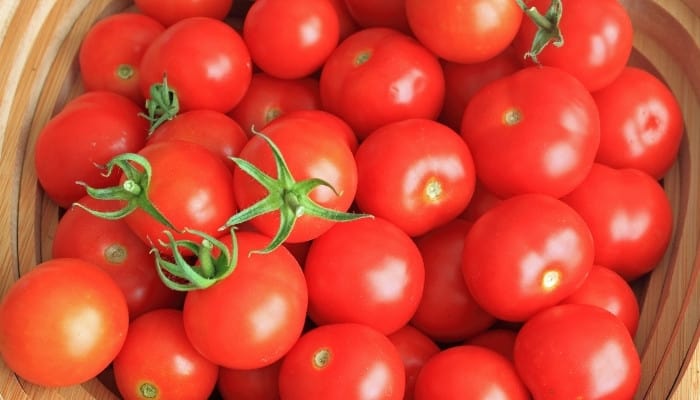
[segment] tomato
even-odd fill
[[[397,349],[387,337],[366,325],[349,323],[327,325],[315,328],[304,334],[283,359],[279,378],[280,398],[287,400],[327,399],[348,400],[403,400],[405,385],[405,373],[401,357]]]
[[[166,287],[159,277],[155,268],[155,260],[148,246],[133,232],[123,220],[109,220],[97,217],[78,207],[72,207],[65,212],[59,221],[53,239],[51,257],[56,258],[79,258],[92,263],[110,274],[124,294],[128,305],[130,320],[148,311],[160,308],[180,308],[185,296]],[[79,202],[87,207],[101,211],[115,210],[119,208],[115,201],[101,201],[86,196]]]
[[[595,306],[575,304],[566,304],[552,307],[538,314],[524,324],[516,338],[514,349],[514,363],[521,378],[536,399],[629,399],[633,398],[640,380],[640,361],[633,341],[627,329],[619,319],[607,311]]]
[[[362,0],[344,0],[348,12],[353,19],[362,28],[381,27],[391,28],[407,34],[411,33],[405,10],[406,5],[406,0],[386,0],[382,1]]]
[[[139,65],[144,52],[151,42],[165,30],[164,26],[156,20],[148,16],[135,13],[119,13],[101,19],[91,27],[82,40],[78,58],[81,78],[86,91],[103,90],[111,91],[129,98],[138,104],[143,104],[144,100],[139,87]]]
[[[217,388],[219,393],[223,399],[240,400],[279,400],[279,386],[278,382],[279,372],[281,365],[281,360],[264,367],[253,369],[236,369],[220,368]]]
[[[532,67],[523,69],[507,77],[499,79],[485,86],[473,96],[465,111],[461,132],[474,156],[477,176],[487,189],[500,197],[526,193],[541,193],[560,198],[575,188],[586,176],[594,161],[600,141],[600,128],[598,110],[590,93],[572,75],[552,67]]]
[[[488,210],[502,201],[502,199],[495,195],[485,188],[481,182],[477,179],[472,197],[467,207],[461,215],[460,217],[469,221],[474,221]]]
[[[114,375],[119,392],[125,400],[138,399],[161,399],[176,398],[205,399],[214,391],[218,377],[219,367],[205,358],[195,350],[185,334],[182,312],[178,310],[166,309],[158,309],[144,314],[131,322],[127,336],[123,346],[113,363]]]
[[[594,240],[584,220],[569,206],[562,201],[549,196],[537,194],[527,194],[512,197],[503,201],[476,220],[467,234],[464,245],[462,271],[469,290],[477,303],[489,313],[502,320],[515,322],[524,321],[543,309],[553,306],[570,295],[582,284],[593,265]]]
[[[468,339],[464,344],[484,347],[494,351],[513,361],[513,349],[517,334],[515,330],[500,328],[491,328],[476,335]]]
[[[410,325],[407,325],[388,336],[391,341],[396,347],[400,354],[404,365],[406,377],[404,400],[412,400],[414,396],[415,381],[420,370],[425,363],[434,355],[439,353],[440,349],[436,343],[422,332]]]
[[[631,336],[635,335],[638,325],[640,313],[639,307],[635,293],[627,282],[618,274],[610,269],[599,266],[594,266],[584,282],[574,293],[562,301],[562,303],[587,304],[594,305],[605,309],[620,318],[629,331]]]
[[[169,26],[183,19],[191,17],[208,17],[222,20],[227,16],[233,5],[233,0],[134,0],[135,6],[145,14],[159,21],[164,25]]]
[[[612,83],[592,94],[599,110],[601,125],[601,142],[596,158],[597,162],[617,168],[635,168],[641,170],[660,180],[676,160],[683,133],[683,117],[678,103],[673,94],[661,80],[645,70],[627,66]]]
[[[248,11],[243,24],[243,36],[248,47],[253,61],[261,70],[275,77],[290,79],[305,77],[317,70],[322,65],[338,43],[340,30],[338,15],[334,6],[327,0],[257,0]]]
[[[412,32],[426,47],[445,60],[461,63],[471,63],[482,62],[494,57],[508,47],[518,32],[524,14],[515,1],[507,0],[443,0],[439,1],[419,0],[405,0],[405,12]]]
[[[339,41],[341,41],[359,29],[359,27],[356,22],[354,18],[351,16],[347,6],[345,0],[329,0],[334,7],[339,21]]]
[[[416,243],[421,253],[425,267],[425,281],[424,290],[418,308],[412,318],[411,323],[434,340],[442,342],[457,342],[484,331],[495,322],[495,318],[482,309],[474,300],[466,285],[462,273],[462,255],[466,236],[472,224],[464,220],[456,219],[416,239]]]
[[[343,139],[354,154],[358,146],[358,139],[351,127],[341,118],[333,114],[323,110],[315,109],[310,109],[306,110],[297,110],[286,113],[271,122],[270,124],[278,123],[291,118],[300,118],[305,120],[310,123],[317,123],[324,126],[327,133],[336,134]]]
[[[440,64],[435,56],[409,36],[388,28],[367,28],[351,35],[338,45],[328,58],[321,71],[320,80],[320,89],[321,101],[324,109],[341,117],[351,126],[361,140],[374,130],[385,124],[409,118],[423,118],[432,119],[438,116],[442,105],[444,94],[444,78]]]
[[[638,278],[655,268],[667,250],[673,230],[673,218],[671,206],[662,186],[648,174],[635,169],[616,169],[596,163],[585,180],[571,193],[562,199],[581,215],[589,227],[595,243],[595,263],[613,270],[629,281]]]
[[[175,91],[179,100],[180,111],[187,111],[195,109],[209,109],[222,112],[228,112],[239,103],[248,87],[252,76],[252,64],[249,52],[243,39],[232,27],[219,20],[205,17],[192,17],[183,20],[169,27],[153,41],[144,54],[140,66],[141,76],[140,87],[144,97],[149,98],[152,85],[162,82],[165,74],[168,86]]]
[[[408,323],[418,306],[424,286],[424,267],[420,252],[409,236],[388,221],[375,217],[339,223],[313,241],[307,255],[304,271],[309,291],[309,317],[318,324],[325,324],[343,322],[363,323],[385,334],[390,334]]]
[[[494,351],[477,346],[464,345],[452,347],[442,351],[428,360],[419,373],[415,385],[415,400],[450,399],[483,399],[492,397],[513,400],[525,400],[530,398],[527,389],[518,376],[512,363],[504,357]]]
[[[128,308],[122,291],[108,274],[91,263],[79,259],[55,258],[40,264],[19,278],[5,294],[0,305],[0,353],[5,364],[20,377],[35,384],[52,387],[77,385],[94,378],[111,363],[121,348],[126,338],[129,321]]]
[[[235,120],[243,127],[248,135],[252,136],[252,129],[262,130],[269,122],[290,111],[321,108],[318,80],[312,78],[282,79],[261,72],[253,75],[249,88],[241,101],[229,114]]]
[[[607,0],[595,0],[583,2],[575,0],[561,0],[562,13],[558,26],[565,44],[559,47],[548,45],[536,57],[539,63],[563,69],[578,78],[588,90],[593,91],[600,89],[611,83],[620,73],[627,63],[632,47],[633,27],[628,13],[620,2]],[[525,55],[531,48],[538,26],[530,20],[524,20],[512,43],[518,54]],[[527,7],[535,7],[541,14],[545,14],[552,1],[549,0],[524,0]],[[549,26],[557,26],[550,22]]]
[[[142,111],[138,106],[127,98],[111,92],[100,91],[84,94],[69,102],[64,109],[48,121],[39,133],[34,150],[34,161],[38,180],[45,193],[59,206],[67,208],[86,194],[84,187],[75,183],[79,181],[94,187],[105,187],[115,185],[118,181],[118,175],[105,177],[103,166],[116,155],[126,152],[136,152],[144,146],[148,127],[147,121],[137,115]]]
[[[386,219],[398,226],[411,236],[418,236],[457,217],[467,206],[473,193],[476,176],[473,159],[470,150],[460,136],[446,126],[432,120],[422,119],[410,119],[387,124],[372,132],[360,145],[355,155],[358,172],[358,186],[355,200],[360,210]]]
[[[183,309],[183,317],[187,336],[197,350],[208,359],[223,367],[234,369],[251,369],[264,367],[280,359],[294,344],[301,334],[305,322],[308,300],[308,294],[303,273],[293,256],[282,246],[267,254],[250,254],[251,251],[263,248],[270,239],[254,232],[238,232],[238,261],[234,271],[227,277],[209,288],[187,292]],[[221,241],[228,244],[232,239],[224,237]]]

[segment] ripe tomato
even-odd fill
[[[473,222],[484,213],[491,208],[502,201],[502,199],[495,195],[485,188],[481,182],[477,179],[472,197],[467,207],[461,215],[460,217],[469,221]]]
[[[339,41],[341,41],[359,29],[359,27],[354,18],[350,14],[347,6],[345,0],[329,0],[334,7],[339,21]]]
[[[227,16],[233,5],[233,0],[134,0],[136,7],[145,14],[150,16],[161,22],[164,26],[169,26],[183,19],[191,17],[208,17],[222,20]]]
[[[507,77],[499,79],[483,87],[470,101],[465,111],[461,132],[474,156],[477,176],[487,189],[500,197],[526,193],[541,193],[559,197],[573,190],[586,176],[594,161],[600,140],[600,131],[598,110],[590,93],[572,75],[552,67],[532,67],[523,69]]]
[[[220,368],[217,386],[218,391],[223,399],[242,400],[279,400],[279,388],[278,379],[282,360],[264,367],[252,369],[238,369]]]
[[[261,70],[275,77],[289,79],[305,77],[317,70],[322,65],[338,43],[339,37],[339,20],[335,7],[327,0],[256,0],[248,11],[243,24],[243,36],[248,47],[253,61]]]
[[[421,235],[457,217],[467,206],[473,193],[476,175],[470,150],[460,136],[446,126],[429,119],[410,119],[387,124],[372,132],[360,145],[355,155],[358,172],[358,186],[355,200],[359,209],[367,213],[387,219],[411,236]]]
[[[425,267],[425,283],[423,293],[418,308],[412,318],[411,323],[434,340],[442,342],[457,342],[484,331],[495,322],[495,318],[482,309],[475,301],[468,289],[462,274],[462,255],[466,236],[472,224],[464,220],[456,219],[416,239],[416,243],[421,253]]]
[[[123,293],[107,272],[84,260],[67,258],[55,258],[40,264],[21,277],[9,288],[0,304],[0,353],[5,364],[19,376],[35,384],[52,387],[77,385],[95,377],[111,363],[121,348],[126,337],[129,321],[128,309]]]
[[[512,363],[504,357],[494,351],[477,346],[463,345],[452,347],[442,351],[428,360],[419,373],[415,385],[415,400],[452,399],[484,399],[493,397],[514,400],[526,400],[530,398],[528,391],[516,372]]]
[[[426,47],[445,60],[461,63],[471,63],[482,62],[494,57],[508,47],[518,32],[523,17],[523,13],[516,1],[506,0],[443,0],[439,1],[421,0],[405,0],[405,12],[412,32]]]
[[[671,206],[662,186],[648,174],[635,169],[616,169],[596,163],[585,180],[572,192],[562,199],[581,215],[589,227],[595,243],[595,263],[613,270],[627,280],[633,280],[651,271],[659,262],[668,248],[672,232],[673,218]]]
[[[484,347],[494,351],[502,355],[511,361],[513,361],[513,349],[517,334],[515,330],[500,328],[491,328],[476,335],[468,339],[464,344]]]
[[[351,126],[360,139],[364,138],[372,131],[387,123],[409,118],[425,118],[432,119],[438,116],[442,105],[444,94],[444,78],[441,67],[436,57],[411,37],[389,28],[367,28],[351,35],[336,47],[322,68],[320,79],[320,92],[323,108],[342,118]]]
[[[408,323],[419,303],[424,286],[424,267],[420,252],[409,236],[388,221],[375,217],[339,223],[313,241],[307,255],[304,271],[309,291],[309,317],[318,324],[345,322],[363,323],[385,334],[390,334]]]
[[[640,361],[633,341],[627,329],[619,319],[607,311],[595,306],[576,304],[566,304],[552,307],[538,314],[524,324],[517,336],[514,348],[514,361],[517,371],[535,399],[632,399],[635,393],[640,379]]]
[[[342,138],[354,154],[358,146],[358,139],[351,127],[341,118],[324,110],[312,109],[307,110],[301,110],[291,111],[282,115],[277,119],[273,120],[270,124],[281,122],[290,118],[299,118],[304,119],[309,123],[317,123],[324,126],[327,133],[336,134]]]
[[[143,314],[130,323],[126,341],[113,363],[114,376],[119,392],[125,400],[182,398],[183,399],[205,399],[212,393],[216,385],[219,367],[199,354],[189,341],[185,333],[182,312],[178,310],[168,309],[160,309]]]
[[[344,400],[403,400],[405,388],[405,372],[401,357],[397,349],[386,336],[363,324],[342,323],[326,325],[312,329],[303,335],[283,359],[279,378],[280,398],[287,400],[329,399]]]
[[[382,1],[364,0],[344,0],[348,12],[356,23],[362,28],[379,27],[391,28],[407,34],[411,34],[411,32],[406,15],[405,6],[407,0],[386,0]]]
[[[169,87],[175,91],[179,100],[180,110],[207,109],[223,112],[228,112],[238,104],[248,87],[252,76],[252,65],[249,52],[241,36],[231,27],[220,20],[204,17],[191,17],[183,20],[169,27],[153,41],[144,54],[140,64],[141,76],[140,87],[144,97],[149,98],[152,85],[163,81],[165,74]]]
[[[439,353],[440,349],[436,343],[418,329],[410,325],[407,325],[388,336],[391,341],[396,347],[400,354],[405,368],[406,380],[404,400],[412,400],[414,396],[415,382],[418,374],[423,365],[435,354]]]
[[[478,304],[495,317],[503,320],[517,322],[526,320],[536,313],[559,302],[574,292],[583,282],[592,267],[594,243],[592,235],[585,222],[572,208],[560,200],[539,193],[515,196],[505,200],[481,216],[472,226],[465,239],[462,270],[469,290]]]
[[[601,142],[595,161],[617,168],[636,168],[646,172],[656,179],[661,179],[675,162],[682,138],[683,130],[683,117],[678,103],[673,94],[665,84],[649,72],[638,68],[626,67],[612,83],[592,94],[599,110],[601,126]]]
[[[143,104],[144,98],[140,90],[139,81],[140,77],[139,68],[140,62],[144,52],[151,42],[165,30],[164,26],[156,20],[148,16],[135,13],[119,13],[101,19],[87,32],[82,41],[78,58],[81,77],[86,91],[102,90],[111,91],[124,96],[139,104]]]
[[[301,334],[305,322],[308,299],[307,289],[301,268],[289,251],[282,246],[267,254],[249,254],[253,250],[262,249],[270,239],[254,232],[238,232],[238,263],[230,275],[209,288],[188,292],[183,306],[183,317],[187,336],[197,350],[208,359],[223,367],[234,369],[250,369],[264,367],[280,359],[294,344]],[[227,244],[232,242],[228,236],[220,239]]]

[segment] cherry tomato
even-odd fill
[[[484,347],[494,351],[502,355],[511,361],[513,361],[513,349],[517,334],[515,330],[500,328],[491,328],[476,335],[468,339],[464,344]]]
[[[341,41],[359,29],[359,27],[356,22],[354,18],[351,16],[347,6],[344,0],[329,0],[334,7],[339,20],[339,41]]]
[[[400,354],[405,368],[406,380],[404,400],[412,400],[414,397],[415,382],[418,374],[423,365],[434,355],[439,353],[440,349],[436,343],[418,329],[410,325],[407,325],[388,336],[391,341],[396,347]]]
[[[253,369],[238,369],[220,368],[217,388],[219,393],[224,400],[279,400],[279,388],[278,379],[282,360],[264,367]]]
[[[42,263],[22,276],[9,288],[0,304],[0,353],[5,364],[19,376],[34,384],[51,387],[76,385],[94,378],[110,364],[121,348],[126,338],[129,321],[128,308],[122,291],[108,274],[93,264],[79,259],[65,258],[55,258]]]
[[[472,197],[467,207],[461,215],[460,217],[469,221],[473,222],[484,213],[491,208],[502,201],[502,199],[495,195],[485,188],[481,182],[477,179]]]
[[[353,19],[362,28],[381,27],[391,28],[407,34],[411,33],[406,14],[406,0],[386,0],[382,1],[362,0],[344,0],[348,12]]]
[[[183,19],[191,17],[208,17],[222,20],[227,16],[233,5],[233,0],[134,0],[136,7],[144,13],[159,21],[165,26],[169,26]]]
[[[128,333],[123,346],[113,363],[114,375],[119,392],[125,400],[138,399],[165,399],[172,398],[205,399],[214,391],[218,377],[219,367],[199,354],[189,341],[185,333],[182,311],[170,309],[158,309],[142,315],[130,323]]]

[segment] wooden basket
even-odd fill
[[[623,0],[635,25],[635,51],[630,63],[647,68],[665,80],[679,100],[684,112],[686,131],[678,161],[663,182],[674,207],[675,227],[672,244],[660,266],[640,283],[641,317],[636,342],[642,358],[643,372],[637,399],[662,400],[700,400],[700,262],[697,257],[700,223],[698,212],[700,181],[700,0]],[[42,127],[65,102],[81,91],[76,60],[81,38],[97,19],[128,8],[132,4],[126,0],[0,0],[0,143],[2,147],[0,162],[0,186],[5,191],[0,206],[0,224],[5,228],[0,241],[0,296],[21,275],[50,255],[50,245],[58,217],[58,209],[42,192],[37,183],[33,157],[34,142]],[[34,386],[16,377],[0,360],[0,396],[7,400],[24,399],[117,399],[116,395],[96,379],[74,387],[51,389]]]

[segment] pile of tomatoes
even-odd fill
[[[20,278],[7,292],[0,306],[0,353],[5,363],[22,378],[43,386],[76,385],[99,376],[127,399],[419,399],[630,399],[640,381],[640,360],[633,340],[640,312],[630,283],[650,272],[663,257],[672,235],[672,210],[660,181],[676,160],[683,133],[682,112],[670,91],[656,75],[629,65],[633,33],[630,18],[619,2],[611,0],[254,0],[135,0],[135,9],[101,19],[86,33],[78,59],[85,92],[68,102],[45,126],[35,142],[36,173],[43,190],[63,211],[53,239],[53,256]]]

